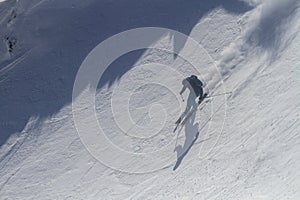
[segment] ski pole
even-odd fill
[[[218,96],[232,93],[232,91],[228,92],[217,94],[210,96],[205,97],[208,98]]]

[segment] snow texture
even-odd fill
[[[0,0],[0,199],[12,200],[41,199],[220,199],[253,199],[258,200],[281,199],[300,199],[300,101],[300,39],[299,0],[230,0],[226,1],[216,0],[191,1],[173,0],[158,1],[132,0],[113,1],[109,0]],[[175,122],[186,106],[179,95],[182,78],[196,73],[205,84],[205,91],[212,95],[227,92],[231,93],[214,97],[201,105],[196,113],[174,134]],[[119,52],[134,45],[138,47],[145,46],[122,54],[105,68],[103,63],[108,62],[111,52]],[[93,73],[83,77],[83,81],[77,84],[81,74],[85,75],[82,66],[103,73],[98,81],[92,78]],[[115,43],[104,43],[115,39]],[[189,95],[185,91],[184,100]],[[105,51],[100,51],[104,44]]]

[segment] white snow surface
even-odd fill
[[[104,0],[7,0],[0,2],[0,180],[0,199],[12,200],[41,199],[226,199],[300,199],[300,50],[300,21],[299,0],[260,0],[199,1],[167,0],[163,1],[125,0],[118,1]],[[169,29],[168,34],[159,35],[152,40],[149,49],[136,50],[123,55],[112,63],[104,73],[96,87],[92,88],[89,76],[77,95],[73,94],[75,82],[80,68],[91,51],[99,44],[113,35],[129,30],[144,27],[160,27]],[[196,73],[205,83],[205,90],[212,95],[227,92],[231,93],[214,97],[202,105],[193,118],[180,130],[178,137],[173,132],[175,122],[185,107],[179,96],[182,78]],[[194,40],[179,41],[171,30],[181,32]],[[99,124],[104,135],[103,139],[95,133]],[[194,48],[193,42],[199,44],[200,50]],[[95,89],[94,100],[88,98]],[[90,115],[88,110],[94,110],[96,115]],[[93,59],[90,63],[103,62]],[[178,56],[171,52],[179,52]]]

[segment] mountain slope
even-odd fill
[[[8,1],[0,2],[1,28],[1,77],[0,82],[1,90],[1,114],[0,195],[3,199],[293,199],[300,198],[299,150],[299,113],[300,59],[299,10],[297,1],[268,1],[261,3],[234,1],[206,1],[190,4],[179,1],[154,2],[134,1],[75,1],[71,4],[67,1]],[[119,32],[146,26],[170,28],[166,34],[158,34],[152,39],[148,49],[136,50],[122,55],[110,65],[94,88],[91,80],[86,80],[78,94],[72,97],[74,83],[86,57],[90,58],[90,51],[101,42]],[[175,148],[176,137],[173,133],[174,123],[185,107],[178,94],[181,88],[181,79],[195,72],[206,83],[205,90],[212,94],[233,91],[228,95],[217,96],[210,101],[182,128]],[[101,139],[92,134],[95,127],[94,116],[106,135]],[[170,29],[181,32],[193,38],[181,40],[179,35]],[[105,138],[121,151],[111,152]],[[90,99],[91,91],[95,91],[95,101]],[[89,115],[89,109],[95,109],[95,116]],[[193,41],[201,45],[196,51]],[[82,127],[87,134],[80,132]],[[126,39],[130,41],[129,32]],[[97,63],[102,61],[92,60]]]

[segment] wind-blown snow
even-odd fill
[[[239,199],[300,199],[300,150],[299,146],[300,80],[300,37],[299,4],[297,0],[203,1],[196,3],[178,1],[98,1],[94,0],[80,1],[8,0],[0,2],[0,85],[0,199]],[[200,44],[203,49],[196,51],[191,41],[181,40],[171,31],[154,39],[149,45],[150,49],[137,50],[123,55],[112,63],[104,73],[96,88],[95,105],[96,116],[108,139],[120,150],[135,153],[136,157],[132,158],[123,154],[113,154],[110,165],[95,158],[78,132],[78,125],[73,117],[74,112],[78,113],[77,117],[84,122],[85,130],[91,130],[95,126],[86,114],[92,103],[87,97],[90,91],[88,80],[72,103],[72,93],[76,75],[83,61],[100,42],[120,32],[139,27],[163,27],[184,33]],[[181,131],[175,148],[176,134],[172,133],[175,122],[185,106],[178,94],[181,88],[181,78],[196,73],[205,83],[205,90],[213,94],[232,91],[229,95],[219,96],[208,102]],[[102,148],[96,149],[100,155],[106,156],[107,147],[103,140],[89,139]],[[150,160],[137,159],[143,154],[154,153]],[[185,58],[190,58],[197,66],[193,66]],[[175,50],[186,56],[174,55]]]

